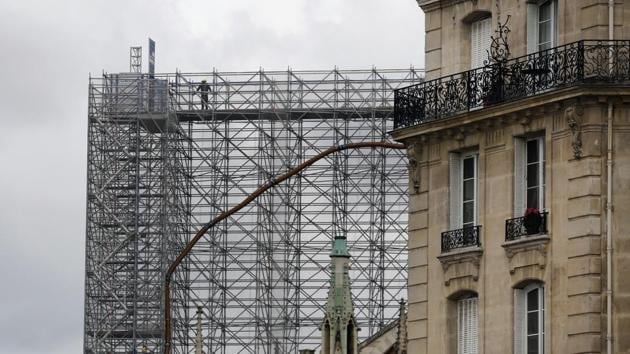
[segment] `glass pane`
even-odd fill
[[[537,162],[539,159],[539,141],[537,140],[529,140],[527,143],[527,161],[528,163]]]
[[[549,43],[551,40],[551,22],[546,22],[544,23],[540,23],[539,26],[539,44],[543,45],[544,44]]]
[[[534,289],[527,293],[527,310],[529,311],[533,311],[538,310],[538,302],[539,298],[538,293],[539,289]]]
[[[474,157],[464,158],[464,173],[463,175],[464,179],[473,178],[474,176]]]
[[[474,199],[474,178],[470,180],[464,181],[463,186],[463,200],[466,201],[470,201]]]
[[[527,189],[527,208],[536,208],[540,209],[539,202],[539,189],[535,187]]]
[[[538,336],[531,336],[527,338],[527,354],[537,354],[539,353],[538,346]]]
[[[533,334],[537,334],[538,332],[538,324],[539,326],[538,317],[539,313],[537,312],[531,312],[527,314],[527,333],[528,335]]]
[[[548,1],[539,6],[539,22],[545,21],[551,19],[552,1]]]
[[[547,43],[539,44],[538,50],[540,51],[543,51],[551,48],[551,42],[545,42]]]
[[[539,164],[537,163],[533,163],[535,164],[531,164],[527,165],[527,187],[529,188],[534,187],[539,185]]]
[[[471,202],[465,202],[463,205],[463,222],[464,224],[468,223],[472,223],[474,220],[474,202],[470,201]]]

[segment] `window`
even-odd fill
[[[526,204],[527,208],[533,208],[544,209],[544,146],[542,137],[537,137],[539,138],[528,139],[526,143],[527,144],[526,153]]]
[[[471,25],[471,37],[470,41],[471,49],[471,69],[472,69],[484,66],[484,62],[488,57],[488,53],[491,45],[492,19],[489,17],[484,19],[472,22]]]
[[[478,297],[472,295],[469,297],[457,300],[457,354],[478,354]]]
[[[556,24],[557,0],[545,0],[528,4],[527,12],[528,20],[527,18],[528,53],[545,50],[554,47],[556,44]]]
[[[521,289],[515,289],[515,313],[514,338],[515,354],[544,354],[545,340],[544,329],[545,325],[544,288],[541,283],[533,283]]]
[[[477,164],[478,156],[476,152],[469,152],[467,153],[452,153],[450,161],[450,218],[451,229],[457,229],[475,226],[477,222]]]
[[[545,191],[545,159],[544,136],[529,138],[515,138],[515,193],[514,216],[522,216],[526,208],[536,208],[542,211],[545,207],[544,199]]]

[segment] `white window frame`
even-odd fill
[[[462,298],[456,301],[457,307],[457,354],[478,354],[478,336],[478,297],[475,295]]]
[[[558,4],[557,0],[542,0],[537,2],[527,4],[527,53],[529,54],[539,52],[541,44],[539,40],[540,10],[541,6],[551,1],[551,29],[550,48],[557,46],[557,14]]]
[[[473,226],[477,225],[477,215],[478,193],[478,156],[476,152],[472,153],[467,153],[462,155],[460,160],[461,168],[461,180],[460,205],[462,217],[462,227],[464,227],[464,205],[466,201],[464,199],[464,186],[466,181],[464,178],[464,162],[468,159],[472,159],[473,163],[473,177],[468,179],[473,181],[473,197],[472,201],[473,205],[473,218],[469,226]]]
[[[474,172],[473,181],[473,217],[472,226],[478,225],[478,185],[479,181],[478,174],[478,155],[477,151],[469,151],[463,152],[451,153],[449,162],[450,168],[449,178],[450,190],[450,203],[449,207],[450,213],[450,229],[459,229],[464,227],[464,223],[463,219],[464,213],[464,160],[472,157],[474,165],[473,172]]]
[[[528,165],[527,146],[530,141],[538,141],[538,161],[535,163],[539,164],[538,173],[539,188],[538,199],[539,210],[543,211],[546,207],[545,202],[545,192],[546,188],[545,177],[545,168],[546,164],[545,157],[545,135],[531,137],[516,137],[514,141],[514,150],[515,154],[514,159],[514,216],[517,217],[523,216],[527,206],[527,202],[528,178],[527,180]]]
[[[528,329],[528,313],[538,312],[539,316],[537,317],[538,325],[538,332],[532,335],[538,335],[539,339],[537,345],[538,354],[545,354],[545,344],[546,340],[545,335],[545,293],[544,284],[536,282],[528,285],[520,289],[515,289],[514,295],[515,299],[514,308],[514,354],[524,354],[528,353],[528,337],[531,335],[527,333]],[[528,298],[527,294],[534,290],[538,290],[538,307],[533,311],[528,311]]]
[[[477,20],[470,23],[470,65],[472,70],[484,66],[484,62],[487,58],[487,51],[490,50],[491,45],[492,25],[492,17],[488,17]],[[481,43],[485,41],[485,44]]]

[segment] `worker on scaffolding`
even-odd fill
[[[196,90],[201,92],[201,109],[204,110],[208,110],[208,94],[211,90],[210,91],[210,86],[204,78]]]

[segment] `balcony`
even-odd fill
[[[442,232],[441,237],[441,250],[443,254],[460,248],[475,247],[481,247],[480,236],[480,231],[481,225],[476,226],[470,226],[459,229]]]
[[[502,63],[494,63],[481,68],[463,72],[395,90],[395,108],[394,129],[400,129],[448,118],[454,115],[538,95],[558,89],[582,85],[626,86],[630,84],[630,40],[607,41],[603,40],[582,40],[506,61]]]
[[[534,222],[535,223],[528,222],[526,217],[519,217],[506,220],[505,225],[505,240],[506,242],[518,240],[524,237],[539,235],[544,235],[548,233],[547,226],[548,212],[542,212],[540,215],[540,223]]]

